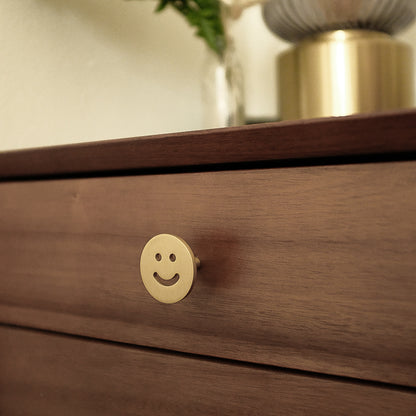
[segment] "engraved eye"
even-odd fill
[[[160,253],[158,253],[155,255],[155,259],[158,261],[161,261],[162,257]]]
[[[176,261],[176,257],[173,253],[171,254],[170,254],[169,258],[171,262],[175,262]]]

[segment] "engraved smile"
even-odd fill
[[[166,279],[161,278],[159,274],[156,272],[155,271],[153,275],[157,282],[165,286],[171,286],[175,284],[176,284],[180,277],[178,273],[177,273],[171,278],[166,280]]]

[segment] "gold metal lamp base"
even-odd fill
[[[382,32],[366,30],[338,30],[323,33],[304,40],[278,57],[278,73],[280,114],[282,120],[347,115],[357,113],[373,112],[394,109],[414,107],[414,83],[411,47]]]

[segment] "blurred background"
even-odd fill
[[[172,10],[154,14],[156,3],[150,0],[128,2],[120,0],[1,0],[0,7],[1,60],[0,81],[0,150],[4,150],[193,130],[203,128],[201,93],[201,75],[206,45],[198,39],[182,17]],[[261,9],[258,5],[245,10],[232,29],[235,39],[237,53],[244,72],[246,114],[249,120],[275,120],[278,113],[275,65],[276,55],[290,46],[269,32],[262,20]],[[412,45],[416,45],[416,24],[398,37]]]

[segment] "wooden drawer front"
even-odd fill
[[[89,341],[57,335],[47,335],[25,330],[0,328],[0,412],[3,416],[18,415],[179,415],[312,415],[414,415],[416,411],[416,394],[388,388],[303,375],[186,357],[101,342]]]
[[[238,171],[0,183],[0,321],[143,345],[314,371],[416,386],[416,162]],[[148,239],[159,232],[183,236],[203,262],[194,291],[185,300],[173,305],[159,304],[146,292],[139,276],[139,253]]]

